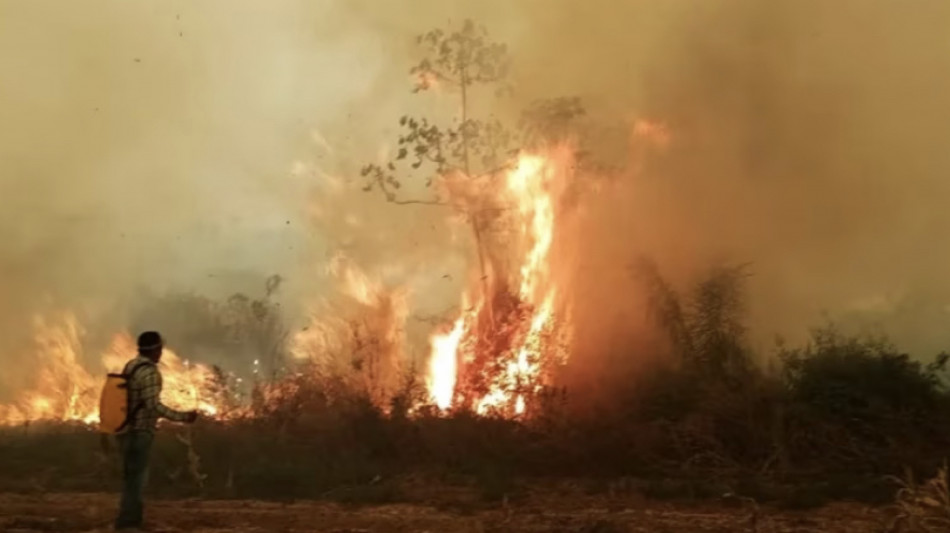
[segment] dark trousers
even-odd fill
[[[153,439],[153,433],[146,431],[129,431],[117,437],[122,460],[123,472],[123,485],[119,513],[115,523],[116,529],[141,527],[143,519],[143,507],[142,494],[146,480],[149,455]]]

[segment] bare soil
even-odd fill
[[[205,500],[150,500],[147,505],[148,530],[164,532],[337,532],[421,532],[545,532],[574,533],[753,532],[757,533],[824,532],[879,532],[885,516],[882,510],[860,505],[843,503],[806,511],[793,511],[762,508],[749,501],[722,502],[694,505],[653,502],[634,496],[620,498],[603,496],[560,498],[528,498],[515,504],[500,503],[473,507],[445,507],[403,504],[371,506],[345,506],[324,502],[279,503],[242,500],[211,501]],[[117,502],[116,496],[108,494],[0,494],[0,531],[11,533],[109,531]]]

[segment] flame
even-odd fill
[[[47,419],[69,421],[76,420],[94,422],[97,418],[97,396],[89,393],[95,388],[96,382],[83,368],[81,361],[81,348],[80,339],[84,332],[75,317],[66,314],[59,323],[51,324],[42,317],[34,317],[34,342],[38,351],[36,380],[37,386],[12,405],[0,405],[0,421],[8,423],[22,423],[39,419]]]
[[[432,339],[432,354],[429,367],[429,385],[431,400],[441,409],[448,409],[452,403],[456,381],[457,363],[457,353],[462,336],[465,331],[465,323],[463,319],[459,318],[450,332],[444,335],[435,335]]]
[[[570,334],[565,318],[567,311],[561,303],[550,269],[556,226],[556,205],[564,191],[572,162],[572,152],[565,146],[543,153],[521,154],[515,166],[505,176],[505,190],[499,195],[515,204],[513,225],[519,244],[514,254],[520,259],[515,272],[517,293],[506,299],[504,294],[483,294],[484,283],[474,283],[469,291],[476,296],[463,298],[463,312],[449,332],[432,336],[428,383],[430,400],[442,410],[457,405],[468,405],[480,414],[496,411],[517,415],[524,413],[532,396],[550,381],[553,366],[565,362]],[[466,304],[469,299],[479,303],[471,307]]]
[[[470,409],[481,414],[496,413],[511,417],[528,413],[537,394],[553,381],[554,370],[566,360],[570,343],[569,302],[552,271],[562,198],[570,183],[574,152],[567,145],[540,152],[520,154],[515,165],[496,180],[476,180],[454,175],[442,183],[453,202],[464,210],[477,209],[487,201],[506,206],[493,222],[504,235],[504,258],[512,262],[490,262],[485,266],[486,278],[479,271],[461,296],[461,312],[443,330],[431,336],[425,380],[431,404],[443,410]],[[341,377],[351,385],[369,392],[377,405],[386,406],[404,373],[400,367],[405,355],[405,325],[408,314],[407,293],[384,284],[382,277],[366,273],[342,253],[331,260],[327,272],[335,281],[341,297],[313,311],[310,324],[291,338],[287,348],[296,361],[311,363],[316,372]],[[0,425],[39,420],[75,421],[90,424],[98,421],[98,397],[106,372],[118,372],[135,352],[133,338],[120,333],[99,359],[100,369],[90,373],[83,364],[82,329],[73,315],[66,315],[59,322],[36,319],[36,380],[29,392],[10,405],[0,405]],[[264,414],[250,409],[235,409],[219,389],[219,372],[206,366],[191,363],[167,349],[160,364],[164,378],[163,403],[180,410],[196,409],[217,419]],[[293,379],[262,386],[265,404],[295,386]]]
[[[359,268],[343,254],[337,254],[331,259],[327,272],[337,278],[342,285],[342,292],[363,305],[372,306],[377,303],[380,296],[384,291],[382,284],[379,280],[373,279],[365,272]]]
[[[367,393],[376,406],[386,410],[402,376],[405,338],[404,327],[408,312],[408,304],[405,291],[387,286],[379,277],[366,272],[344,254],[337,254],[330,262],[326,272],[335,280],[339,294],[311,311],[309,324],[293,336],[289,349],[291,356],[299,362],[310,365],[311,374],[337,377],[356,390]]]
[[[83,357],[82,338],[84,331],[74,315],[66,313],[57,321],[50,321],[42,317],[34,319],[34,338],[36,349],[34,365],[37,369],[34,385],[14,403],[0,406],[0,425],[16,425],[34,421],[54,421],[98,424],[98,405],[101,388],[107,372],[119,372],[136,351],[134,342],[128,334],[116,335],[110,347],[100,357],[101,370],[92,374],[82,364]],[[214,371],[207,366],[191,364],[166,348],[160,363],[163,379],[162,401],[170,407],[181,410],[197,409],[207,416],[222,416],[221,396],[214,390]]]
[[[218,396],[211,388],[215,378],[214,371],[209,367],[184,360],[171,350],[166,348],[163,352],[159,365],[163,380],[162,402],[173,409],[180,410],[197,410],[205,416],[216,416],[221,412]],[[111,372],[120,372],[131,355],[136,353],[136,347],[132,337],[126,334],[121,334],[114,337],[112,345],[103,357],[103,365]]]

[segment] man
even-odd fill
[[[138,529],[142,526],[143,512],[142,493],[146,479],[149,454],[158,418],[163,418],[178,422],[193,423],[197,418],[197,411],[182,412],[174,410],[161,403],[162,376],[157,366],[163,352],[164,341],[158,332],[148,331],[138,337],[138,356],[128,362],[122,372],[131,376],[128,381],[130,421],[126,430],[119,434],[117,438],[123,461],[123,486],[119,514],[115,523],[116,530]]]

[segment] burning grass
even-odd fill
[[[479,259],[459,297],[461,305],[429,334],[431,351],[421,366],[410,363],[406,329],[411,295],[338,254],[325,271],[339,290],[338,301],[314,308],[307,327],[288,337],[269,313],[268,302],[238,300],[250,316],[234,324],[260,324],[262,358],[284,350],[284,366],[266,377],[255,370],[245,381],[209,366],[191,364],[170,352],[164,358],[165,401],[180,409],[201,409],[207,420],[186,434],[167,431],[157,444],[153,485],[165,493],[239,497],[319,497],[381,501],[400,498],[403,480],[423,474],[446,482],[474,482],[487,500],[517,496],[521,479],[553,476],[598,479],[637,478],[647,480],[639,489],[654,496],[698,498],[726,494],[807,506],[829,498],[852,497],[881,501],[891,493],[881,476],[908,467],[917,472],[933,471],[950,443],[950,397],[940,377],[946,357],[925,368],[885,343],[844,338],[830,330],[817,332],[811,345],[781,352],[783,371],[770,373],[759,367],[744,338],[742,268],[717,269],[685,295],[675,291],[647,261],[638,270],[657,328],[665,332],[668,356],[648,369],[613,368],[607,405],[593,405],[556,380],[576,349],[572,319],[574,296],[557,267],[569,262],[570,244],[560,240],[575,205],[566,195],[576,184],[574,153],[568,144],[521,152],[513,163],[491,173],[493,185],[456,171],[439,176],[445,203],[472,228]],[[91,428],[102,375],[117,369],[134,352],[129,335],[119,334],[90,374],[78,322],[68,314],[59,322],[36,321],[39,378],[20,400],[0,408],[0,472],[0,488],[24,490],[102,490],[115,480],[111,451]]]
[[[35,383],[27,388],[18,400],[10,404],[0,406],[0,424],[17,425],[40,421],[79,422],[92,425],[98,422],[98,409],[99,395],[108,372],[119,372],[136,349],[133,339],[127,334],[116,335],[111,345],[99,358],[99,372],[91,374],[83,363],[84,355],[81,340],[82,328],[74,315],[66,313],[56,322],[50,322],[39,317],[34,321],[38,371]],[[218,369],[186,361],[167,349],[161,363],[164,380],[164,400],[169,406],[183,410],[196,409],[208,416],[227,416],[222,410],[231,403],[224,383],[227,379]]]
[[[905,469],[929,477],[943,461],[950,438],[950,396],[941,379],[945,357],[923,366],[882,341],[847,338],[829,329],[816,331],[813,341],[800,349],[781,349],[782,372],[766,372],[758,367],[743,342],[740,274],[732,270],[716,270],[692,292],[680,294],[647,268],[657,323],[667,331],[675,357],[620,379],[608,405],[592,408],[572,392],[540,379],[523,381],[519,358],[524,351],[558,349],[544,328],[533,329],[547,315],[515,296],[493,305],[493,324],[475,308],[467,322],[444,338],[459,362],[453,387],[433,388],[430,374],[391,365],[400,333],[401,300],[338,265],[337,273],[354,282],[353,293],[360,296],[355,316],[337,315],[344,327],[310,330],[299,348],[319,349],[273,377],[242,383],[214,369],[168,357],[166,400],[182,408],[205,405],[206,418],[194,428],[169,427],[160,432],[154,457],[152,488],[165,495],[252,498],[323,498],[354,502],[379,502],[419,498],[406,488],[421,477],[435,484],[473,486],[486,502],[518,499],[526,479],[581,478],[595,491],[615,491],[617,480],[654,498],[701,499],[730,495],[803,508],[842,498],[889,502],[897,488],[884,475]],[[61,328],[44,324],[38,341],[58,363],[42,374],[43,396],[56,410],[41,410],[33,417],[10,418],[0,434],[0,491],[112,490],[116,481],[115,450],[93,430],[81,408],[98,390],[48,384],[81,384],[96,381],[84,370],[74,382],[68,377],[82,369],[78,325],[67,320]],[[898,497],[910,520],[927,515],[936,485],[906,486]],[[122,362],[132,348],[121,335],[101,359],[104,366]],[[494,409],[481,408],[498,382],[509,396]]]
[[[392,318],[399,315],[398,297],[388,311],[351,322],[332,366],[319,357],[306,357],[283,373],[251,383],[251,391],[242,394],[242,384],[208,368],[174,361],[165,380],[181,409],[208,401],[207,417],[193,429],[169,427],[160,432],[154,459],[153,488],[162,494],[260,498],[314,498],[374,502],[415,498],[404,487],[421,476],[438,484],[474,486],[486,501],[512,500],[523,491],[523,480],[555,478],[592,479],[591,490],[614,491],[617,479],[654,498],[699,499],[729,495],[802,508],[841,498],[888,502],[897,488],[884,475],[905,469],[929,477],[943,459],[950,441],[950,397],[940,377],[945,357],[923,366],[881,341],[846,338],[830,330],[817,331],[811,343],[799,349],[782,349],[783,372],[759,370],[742,341],[741,314],[737,304],[742,277],[731,271],[716,271],[692,293],[679,295],[654,276],[656,318],[667,329],[677,357],[629,377],[607,405],[592,409],[570,391],[536,382],[529,388],[512,388],[506,408],[481,410],[477,401],[463,401],[445,410],[431,385],[411,368],[380,370],[394,348]],[[0,491],[110,490],[116,481],[114,450],[72,408],[84,401],[67,401],[77,388],[47,388],[55,416],[11,420],[0,433]],[[505,347],[482,351],[518,355],[535,312],[510,299],[513,319],[495,312],[496,325],[521,324],[525,329],[504,339]],[[493,382],[486,378],[477,388],[461,369],[452,400],[485,398]],[[60,342],[41,337],[54,355],[75,349],[73,327],[63,327]],[[905,508],[936,498],[917,485],[905,487],[899,498]],[[500,365],[474,375],[505,376],[511,360],[502,358]],[[129,352],[120,337],[103,361]],[[527,409],[517,411],[521,394]]]
[[[586,479],[591,491],[618,491],[616,482],[654,498],[696,500],[733,494],[760,502],[807,508],[833,499],[857,499],[880,503],[889,501],[897,487],[882,475],[906,467],[923,475],[934,471],[949,443],[947,399],[941,391],[917,418],[903,419],[887,414],[887,408],[903,413],[904,405],[888,391],[921,383],[914,377],[880,390],[868,386],[866,373],[850,378],[817,370],[772,377],[749,371],[740,381],[716,382],[708,377],[696,387],[696,371],[683,367],[648,377],[649,386],[633,388],[627,406],[594,413],[570,409],[571,396],[550,391],[533,399],[537,409],[520,419],[459,409],[446,414],[435,407],[414,408],[412,398],[424,397],[427,391],[409,380],[388,406],[379,406],[355,381],[300,371],[257,393],[258,415],[221,420],[207,419],[192,429],[169,427],[160,433],[154,458],[152,489],[164,495],[251,498],[320,498],[363,503],[411,500],[421,497],[405,488],[421,477],[439,485],[473,486],[486,502],[517,499],[527,480],[557,478]],[[92,429],[80,422],[19,425],[0,430],[0,491],[110,490],[117,480],[113,452]],[[834,391],[851,388],[855,405],[872,403],[884,410],[871,435],[864,424],[844,424],[860,411],[847,411],[799,392],[809,383],[835,378]],[[900,494],[903,508],[930,513],[931,489],[940,489],[938,484],[906,486]],[[796,354],[821,369],[820,360],[838,358],[839,343]],[[858,357],[868,366],[893,364],[889,356],[865,347]],[[908,376],[925,375],[927,371],[908,363]]]

